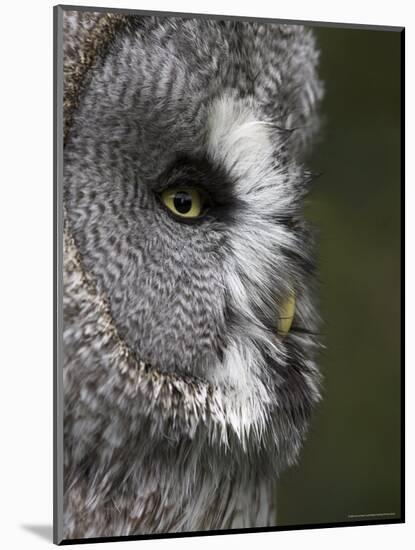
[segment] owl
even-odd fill
[[[304,158],[319,125],[318,106],[324,90],[317,73],[319,53],[311,30],[297,25],[188,17],[120,15],[63,10],[64,101],[63,201],[64,205],[63,385],[64,395],[64,488],[63,533],[65,539],[276,526],[276,481],[280,473],[297,460],[315,404],[320,400],[321,377],[315,360],[319,349],[313,234],[303,217],[303,203],[311,181]]]

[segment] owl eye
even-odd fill
[[[190,187],[173,187],[163,191],[161,194],[161,201],[176,217],[186,219],[195,219],[200,217],[204,212],[205,202],[205,198],[201,192],[198,189]]]

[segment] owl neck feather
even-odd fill
[[[81,538],[161,532],[188,531],[273,525],[275,521],[275,488],[258,473],[260,460],[252,458],[234,436],[224,442],[220,429],[209,414],[209,404],[214,398],[208,385],[163,375],[137,359],[126,347],[113,324],[107,303],[98,291],[93,279],[84,269],[74,242],[65,226],[64,269],[65,364],[64,369],[65,405],[64,432],[65,463],[64,528],[66,538]]]

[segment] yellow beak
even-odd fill
[[[295,294],[293,293],[288,296],[288,297],[283,304],[279,315],[277,328],[279,335],[284,336],[288,333],[291,327],[295,313],[295,309],[296,303]]]

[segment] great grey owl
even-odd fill
[[[310,177],[304,165],[304,154],[318,126],[317,110],[323,89],[317,74],[318,52],[311,30],[296,25],[179,17],[122,15],[68,11],[64,11],[64,350],[64,538],[68,539],[276,525],[275,482],[283,468],[296,462],[320,388],[320,375],[316,364],[318,317],[314,303],[315,274],[312,233],[303,218],[302,208]]]

